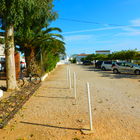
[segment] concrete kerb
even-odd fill
[[[41,81],[43,81],[47,78],[49,74],[48,73],[44,74],[41,78]]]
[[[56,67],[51,71],[47,73],[46,73],[42,76],[41,77],[41,81],[43,81],[53,72],[54,72],[57,67],[57,64]]]

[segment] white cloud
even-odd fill
[[[116,36],[136,36],[140,35],[140,30],[138,29],[137,29],[130,27],[126,27],[122,29],[124,31],[115,35]]]
[[[68,34],[81,33],[87,32],[98,31],[111,30],[124,28],[124,26],[114,26],[116,27],[111,27],[99,28],[95,29],[94,27],[94,29],[80,30],[68,32],[64,32],[63,34]]]
[[[119,26],[111,27],[97,28],[91,29],[79,30],[67,32],[62,33],[65,35],[70,34],[83,33],[90,32],[103,31],[112,30],[116,30],[120,33],[114,34],[114,36],[139,36],[140,34],[140,29],[136,28],[139,27],[140,27],[140,18],[136,19],[130,21],[131,24],[127,26]],[[93,40],[93,35],[70,35],[72,36],[67,36],[65,37],[66,41],[81,40],[88,40],[92,38]]]
[[[136,19],[130,21],[131,24],[127,26],[124,26],[122,29],[123,32],[121,32],[115,35],[116,36],[139,36],[140,34],[140,28],[139,30],[140,24],[140,18]]]
[[[65,40],[68,41],[75,41],[82,40],[86,40],[90,39],[94,37],[93,35],[73,35],[69,36],[65,36]]]
[[[138,19],[132,20],[130,21],[133,27],[134,26],[139,26],[140,28],[140,18]]]

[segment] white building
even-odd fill
[[[91,54],[80,54],[76,56],[76,62],[77,64],[81,64],[82,63],[81,59],[86,57]]]
[[[69,62],[69,57],[65,55],[60,55],[60,60],[57,64],[57,65],[68,64]]]

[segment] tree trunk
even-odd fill
[[[28,72],[31,73],[29,72],[34,73],[38,73],[38,69],[39,71],[38,66],[36,62],[35,52],[35,48],[31,47],[33,48],[29,47],[31,48],[28,47],[25,47],[24,51],[25,55],[26,64]]]
[[[27,70],[30,64],[30,57],[31,49],[29,48],[24,47],[24,51],[26,64],[26,65]]]
[[[18,89],[16,81],[16,77],[15,66],[15,60],[14,55],[15,51],[14,42],[14,29],[13,25],[9,25],[11,26],[7,26],[5,36],[5,48],[6,64],[6,78],[7,76],[6,82],[7,86],[7,90],[14,90]]]

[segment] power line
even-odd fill
[[[76,22],[83,23],[94,24],[98,25],[111,26],[121,26],[134,27],[140,27],[140,25],[135,26],[137,25],[124,25],[118,24],[114,24],[106,23],[108,24],[104,23],[91,21],[79,20],[75,19],[63,18],[59,18],[57,19],[67,21]]]

